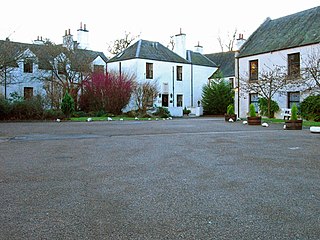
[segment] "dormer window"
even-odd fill
[[[66,72],[66,68],[64,63],[62,62],[58,62],[58,74],[65,74]]]
[[[33,62],[29,59],[25,59],[24,62],[24,73],[32,73],[33,71]]]

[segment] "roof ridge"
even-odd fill
[[[138,44],[135,56],[137,58],[139,58],[141,48],[142,40],[141,38],[138,42]]]

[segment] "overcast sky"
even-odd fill
[[[70,29],[76,40],[77,30],[80,26],[80,22],[86,24],[90,34],[89,38],[90,48],[97,51],[103,51],[108,55],[107,44],[124,36],[124,32],[130,32],[134,35],[139,35],[142,39],[159,42],[167,46],[171,36],[179,33],[180,27],[187,38],[187,48],[191,50],[199,42],[204,48],[205,54],[222,51],[217,38],[219,37],[226,43],[235,30],[239,33],[243,33],[246,39],[267,17],[274,19],[315,7],[320,5],[320,0],[270,0],[266,1],[250,0],[225,0],[221,1],[197,0],[163,0],[159,1],[145,0],[92,0],[88,1],[78,0],[57,0],[53,1],[39,0],[6,0],[1,3],[0,26],[0,39],[4,39],[9,36],[12,41],[31,43],[39,36],[49,39],[57,44],[62,43],[62,37],[66,29]]]

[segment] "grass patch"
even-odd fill
[[[124,117],[119,116],[115,117],[111,117],[112,119],[112,121],[120,121],[121,118],[124,121],[132,121],[137,120],[133,117]],[[71,120],[69,121],[86,122],[88,118],[88,117],[73,117],[69,119]],[[107,121],[108,117],[89,117],[93,120],[91,121]],[[156,120],[156,118],[139,118],[139,120],[143,121],[152,120]]]
[[[285,120],[281,119],[275,119],[267,118],[263,118],[262,120],[263,122],[272,123],[285,123]],[[320,126],[320,122],[311,121],[303,120],[303,126]]]

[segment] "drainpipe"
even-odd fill
[[[173,99],[172,97],[173,101],[172,99],[173,107],[175,106],[175,92],[174,77],[174,65],[172,68],[172,85],[173,83],[172,87],[173,85],[172,89]]]
[[[191,107],[193,107],[193,100],[194,96],[193,91],[194,86],[193,85],[193,64],[191,64]]]
[[[238,56],[239,52],[237,52],[235,53],[236,65],[236,71],[237,69],[236,76],[238,90],[237,93],[237,106],[238,104],[237,111],[237,115],[239,119],[240,117],[240,87],[239,72],[239,60]]]
[[[6,72],[7,69],[5,65],[4,70],[4,88],[5,94],[4,92],[5,98],[6,100],[7,98],[7,70]]]

